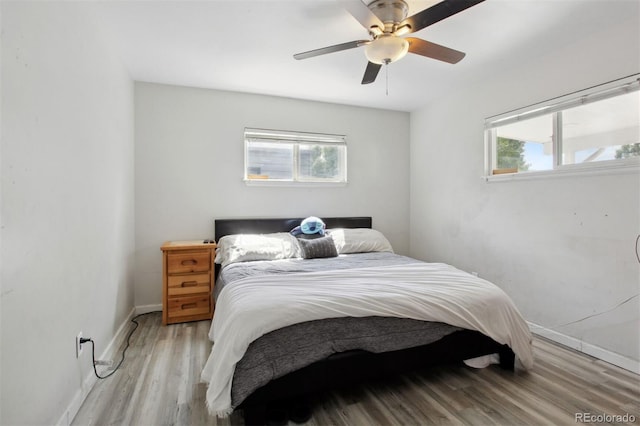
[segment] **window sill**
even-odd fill
[[[604,161],[596,163],[585,164],[565,165],[553,170],[523,172],[493,175],[481,177],[488,183],[538,179],[556,178],[583,175],[609,175],[635,173],[640,173],[640,158],[632,158],[624,160],[620,160]]]
[[[347,182],[312,182],[290,181],[268,180],[260,180],[252,179],[254,180],[244,179],[244,181],[247,186],[268,187],[342,187],[347,186]]]

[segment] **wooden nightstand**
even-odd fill
[[[193,241],[175,241],[165,242],[161,248],[163,255],[163,325],[184,322],[212,319],[214,308],[212,295],[215,282],[214,269],[216,243],[203,243],[203,239]]]

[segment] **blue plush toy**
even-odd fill
[[[302,221],[300,226],[295,227],[290,233],[293,235],[305,234],[309,235],[314,234],[324,235],[325,224],[320,218],[316,217],[307,217]]]

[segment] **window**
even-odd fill
[[[485,123],[485,135],[487,150],[485,163],[487,176],[528,172],[570,172],[609,168],[637,167],[640,163],[640,79],[638,75],[519,110],[517,113],[509,113],[487,119]]]
[[[347,156],[346,137],[342,135],[322,134],[256,129],[245,129],[245,181],[249,183],[279,182],[284,183],[346,183],[346,172]]]

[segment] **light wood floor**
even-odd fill
[[[639,376],[601,361],[564,348],[541,338],[535,338],[536,364],[532,371],[507,372],[493,367],[476,371],[463,365],[433,369],[318,397],[309,425],[419,425],[427,424],[480,425],[576,425],[575,413],[622,415],[628,413],[636,418],[634,424],[640,424],[640,387]],[[230,418],[220,419],[208,415],[205,402],[206,385],[199,383],[200,372],[209,354],[211,345],[207,337],[210,321],[161,326],[161,314],[150,314],[139,319],[140,326],[133,335],[126,359],[119,371],[109,378],[98,382],[91,392],[74,420],[73,425],[218,425],[243,424],[243,417],[237,411]]]

